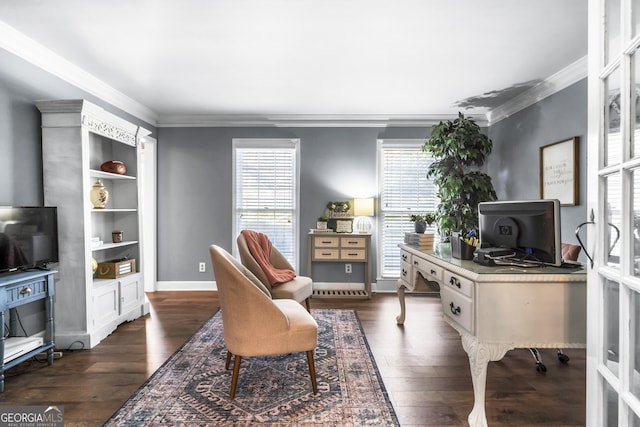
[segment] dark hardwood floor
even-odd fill
[[[0,394],[0,405],[64,405],[65,426],[100,426],[125,402],[127,398],[213,314],[218,306],[217,294],[213,292],[160,292],[148,294],[151,305],[151,315],[123,325],[92,350],[65,351],[63,358],[55,361],[53,367],[37,361],[26,362],[8,371],[4,393]],[[400,312],[397,296],[390,294],[377,294],[370,300],[312,299],[312,308],[354,308],[357,312],[384,382],[402,426],[464,426],[473,404],[473,392],[467,357],[462,348],[458,334],[441,319],[440,301],[436,297],[413,295],[407,296],[407,318],[404,326],[396,325],[395,317]],[[540,350],[548,370],[546,374],[536,372],[532,357],[526,349],[510,351],[501,361],[489,364],[487,386],[487,417],[490,426],[585,426],[585,352],[581,350],[566,350],[572,361],[565,365],[558,362],[553,349]]]

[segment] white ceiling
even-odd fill
[[[460,112],[480,116],[580,60],[587,54],[587,2],[583,0],[273,0],[1,0],[0,23],[4,22],[0,46],[45,68],[64,68],[67,60],[79,69],[57,73],[68,80],[100,81],[99,93],[109,93],[117,100],[138,106],[154,124],[186,123],[193,118],[261,118],[291,116],[319,118],[344,117],[384,117],[405,118],[449,116]],[[7,33],[20,42],[7,42]]]

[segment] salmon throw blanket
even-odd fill
[[[296,277],[296,273],[288,269],[280,269],[275,267],[271,264],[270,259],[272,248],[272,244],[269,239],[265,234],[249,230],[242,230],[241,232],[245,238],[249,250],[251,254],[265,274],[272,287],[289,281]]]

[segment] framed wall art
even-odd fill
[[[563,206],[574,206],[579,204],[579,165],[578,161],[579,137],[574,137],[540,147],[540,199],[558,199]]]

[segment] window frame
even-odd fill
[[[280,138],[232,138],[232,145],[232,230],[233,254],[237,257],[239,256],[236,239],[241,230],[239,228],[237,200],[237,172],[238,150],[245,149],[262,149],[271,150],[286,149],[294,151],[293,177],[294,181],[292,214],[291,215],[293,223],[291,228],[293,233],[292,237],[293,253],[294,259],[288,259],[296,271],[299,269],[300,233],[299,227],[300,221],[300,139]]]
[[[386,245],[384,232],[386,224],[385,217],[388,213],[406,215],[406,224],[402,223],[402,233],[414,231],[413,225],[409,220],[410,213],[425,213],[427,210],[436,212],[438,203],[437,192],[434,185],[431,191],[432,195],[432,203],[423,207],[386,210],[384,204],[383,193],[385,189],[384,154],[384,149],[402,149],[404,148],[413,150],[417,149],[421,151],[424,144],[424,139],[379,139],[377,148],[378,158],[378,186],[379,190],[378,217],[378,227],[377,232],[378,236],[377,267],[377,280],[380,284],[386,280],[395,280],[400,277],[400,268],[395,272],[390,272],[385,266],[389,263],[385,263],[385,249]],[[428,165],[432,162],[430,154],[425,152],[425,166],[422,173],[427,184],[434,181],[426,178]],[[437,233],[437,225],[428,226],[427,231]],[[400,267],[400,248],[396,249],[398,264]],[[403,238],[396,242],[399,244],[404,242]]]

